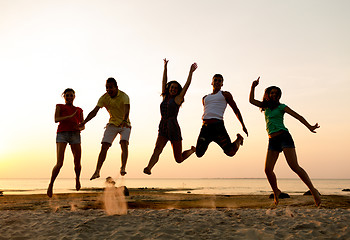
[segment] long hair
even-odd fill
[[[178,87],[178,91],[176,95],[176,96],[180,94],[182,90],[182,86],[176,81],[171,81],[167,83],[165,87],[164,91],[161,95],[164,97],[168,97],[169,95],[169,91],[171,84],[175,83],[175,85],[176,83]]]
[[[171,84],[175,83],[176,85],[177,83],[178,89],[177,93],[175,97],[179,95],[181,93],[182,89],[182,87],[177,81],[173,80],[173,81],[168,82],[165,87],[164,91],[162,92],[161,96],[163,96],[163,98],[168,98],[169,94],[169,91]],[[185,101],[183,100],[181,104]]]
[[[264,94],[262,104],[261,111],[265,111],[268,108],[273,109],[280,105],[279,99],[281,98],[282,92],[280,88],[276,86],[271,86],[267,88],[266,87]],[[270,94],[273,89],[277,90],[277,101],[271,100],[270,98]]]

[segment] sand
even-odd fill
[[[106,195],[103,191],[85,192],[70,194],[55,194],[51,200],[45,195],[7,195],[0,197],[0,240],[5,239],[350,239],[350,196],[322,196],[323,203],[320,208],[315,207],[311,196],[292,195],[290,199],[282,199],[277,207],[273,207],[273,200],[266,195],[206,195],[167,193],[166,190],[150,189],[129,189],[130,196],[125,197],[125,204],[127,208],[124,214],[108,215],[104,208]],[[115,202],[121,200],[113,198]],[[117,204],[118,208],[122,206]]]

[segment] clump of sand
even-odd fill
[[[107,177],[106,180],[106,187],[104,191],[103,196],[104,209],[107,215],[123,215],[127,214],[127,204],[125,199],[124,190],[124,186],[116,187],[116,183],[112,177]]]

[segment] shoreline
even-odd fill
[[[203,194],[181,193],[173,193],[178,189],[128,189],[130,195],[125,197],[126,204],[128,209],[181,209],[202,208],[217,209],[221,208],[236,209],[244,209],[248,208],[253,209],[264,209],[275,208],[273,201],[268,195],[219,195]],[[70,193],[62,193],[54,194],[51,199],[45,194],[4,195],[0,197],[0,210],[50,210],[54,204],[59,208],[67,209],[72,208],[85,210],[90,209],[104,209],[104,202],[103,198],[104,192],[104,188],[94,189],[94,190]],[[321,195],[322,202],[319,208],[332,209],[337,208],[346,209],[350,209],[350,196],[338,195]],[[290,195],[290,198],[282,199],[277,207],[292,207],[316,209],[312,196],[298,195]]]

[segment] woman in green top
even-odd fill
[[[315,130],[320,126],[316,123],[315,125],[311,125],[300,115],[284,104],[279,103],[281,92],[280,88],[273,86],[266,89],[264,94],[263,101],[256,100],[254,96],[255,88],[259,83],[260,77],[252,83],[249,99],[250,103],[260,108],[265,114],[266,125],[269,138],[269,142],[265,165],[265,172],[274,194],[274,201],[276,206],[279,201],[279,196],[281,192],[277,186],[277,180],[273,170],[279,155],[279,153],[283,151],[288,164],[292,170],[296,173],[307,186],[312,194],[313,195],[316,206],[319,206],[321,202],[320,196],[318,192],[314,187],[308,175],[304,169],[299,166],[293,140],[287,129],[284,125],[283,120],[284,113],[287,113],[294,117],[307,127],[311,132],[316,133]]]

